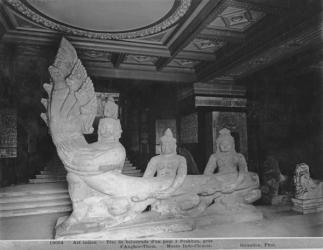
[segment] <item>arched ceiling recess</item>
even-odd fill
[[[185,14],[188,10],[191,4],[191,0],[165,0],[161,1],[155,0],[124,0],[120,1],[116,0],[58,0],[54,1],[46,0],[8,0],[9,4],[26,17],[35,22],[47,28],[68,34],[97,39],[133,39],[148,36],[162,32],[176,24]]]

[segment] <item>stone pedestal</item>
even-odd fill
[[[247,204],[245,208],[240,208],[239,210],[231,211],[228,210],[220,213],[211,209],[206,211],[204,214],[194,217],[188,217],[176,218],[172,216],[161,216],[154,212],[147,212],[142,214],[130,222],[123,223],[116,226],[105,228],[102,224],[96,223],[89,223],[91,222],[76,225],[72,228],[68,230],[63,234],[55,233],[55,239],[61,240],[76,239],[107,239],[111,240],[122,239],[133,239],[147,237],[158,237],[158,234],[191,231],[200,227],[216,224],[228,224],[262,220],[263,216],[261,212],[254,207]],[[62,223],[67,217],[60,217],[57,222],[56,227]]]
[[[309,199],[302,199],[292,198],[293,205],[292,209],[297,212],[299,212],[303,214],[314,213],[323,211],[323,197],[319,197],[321,198]]]
[[[64,239],[107,239],[111,240],[118,239],[133,239],[141,237],[147,237],[155,235],[162,233],[190,231],[194,229],[194,220],[190,218],[180,219],[172,217],[163,216],[163,218],[156,213],[152,212],[148,212],[139,216],[135,219],[130,222],[126,222],[118,225],[119,226],[106,227],[102,224],[98,223],[91,223],[91,222],[79,224],[68,230],[63,234],[59,234],[55,233],[55,239],[63,240]],[[60,217],[57,222],[56,227],[60,225],[67,217]]]

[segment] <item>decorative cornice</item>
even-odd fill
[[[179,0],[179,4],[177,8],[166,18],[161,20],[157,23],[152,26],[137,30],[132,31],[118,32],[98,32],[80,29],[56,22],[36,12],[30,8],[21,0],[7,0],[6,3],[20,13],[26,17],[30,19],[36,23],[40,24],[45,27],[53,30],[67,34],[85,37],[95,39],[104,39],[102,40],[113,39],[117,40],[124,39],[131,39],[148,36],[159,33],[169,28],[179,21],[181,17],[185,15],[189,8],[192,0]]]
[[[309,11],[297,10],[297,11],[288,13],[284,17],[273,22],[273,19],[267,19],[265,24],[266,28],[262,28],[243,44],[241,46],[226,52],[224,56],[218,55],[220,59],[212,63],[204,64],[196,70],[199,81],[208,81],[214,78],[226,76],[237,78],[241,78],[270,65],[285,57],[296,53],[301,50],[305,49],[310,46],[318,46],[320,39],[320,35],[322,32],[321,17],[320,13],[313,14]]]
[[[178,66],[183,67],[194,67],[198,62],[199,61],[195,61],[186,59],[173,59],[173,62],[177,64]],[[170,65],[168,66],[172,66],[174,65]]]

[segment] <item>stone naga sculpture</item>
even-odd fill
[[[162,139],[162,155],[151,159],[144,177],[132,177],[121,174],[125,159],[125,149],[119,141],[122,131],[118,117],[118,107],[111,98],[107,102],[104,112],[105,117],[99,121],[98,132],[98,141],[90,144],[84,139],[84,134],[93,132],[92,124],[97,111],[96,97],[92,82],[78,57],[74,48],[67,40],[63,38],[53,65],[49,67],[50,83],[43,85],[48,94],[48,99],[42,100],[47,112],[40,115],[49,126],[51,135],[59,156],[68,172],[67,177],[69,193],[73,204],[73,213],[65,219],[61,217],[56,227],[56,237],[60,238],[90,230],[103,231],[135,218],[151,205],[153,211],[158,213],[163,218],[170,216],[199,216],[221,201],[225,201],[228,192],[230,201],[234,200],[244,204],[253,202],[257,198],[259,182],[256,175],[248,174],[245,162],[239,173],[239,178],[232,168],[224,173],[203,175],[187,175],[186,162],[184,158],[176,154],[176,141],[168,129]],[[233,153],[226,159],[233,164],[242,157]],[[153,177],[156,171],[158,176]]]
[[[131,219],[153,202],[154,198],[133,202],[138,195],[142,198],[152,197],[158,192],[166,189],[172,184],[172,180],[161,180],[157,179],[129,177],[121,174],[125,159],[125,148],[118,142],[122,132],[120,122],[117,118],[116,106],[109,100],[110,104],[105,107],[105,113],[106,117],[100,120],[98,130],[98,141],[90,144],[86,141],[83,134],[93,132],[92,124],[97,111],[96,97],[92,82],[78,57],[74,48],[67,40],[63,38],[53,65],[49,67],[50,83],[43,86],[48,95],[48,99],[41,99],[47,112],[41,114],[42,119],[46,122],[49,127],[51,135],[59,156],[68,172],[67,177],[69,192],[73,205],[73,211],[69,218],[56,228],[56,234],[63,234],[79,223],[86,221],[96,222],[100,225],[112,226]]]

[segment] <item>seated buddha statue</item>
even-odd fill
[[[216,141],[217,147],[217,151],[211,155],[206,166],[204,171],[204,175],[213,175],[216,170],[217,174],[227,176],[222,178],[234,178],[235,182],[225,188],[227,192],[232,192],[242,181],[244,177],[244,174],[248,172],[247,164],[244,156],[240,153],[236,153],[234,139],[231,135],[230,131],[225,128],[219,131],[219,136]]]
[[[200,200],[197,194],[198,192],[199,184],[198,180],[192,181],[191,176],[187,176],[187,168],[186,159],[182,156],[178,155],[176,150],[177,148],[176,141],[170,129],[168,128],[160,139],[161,143],[161,154],[156,156],[152,157],[147,166],[143,179],[148,178],[154,178],[162,181],[171,183],[167,189],[161,190],[155,193],[152,197],[158,200],[151,205],[151,210],[160,214],[165,215],[182,216],[199,205]]]
[[[161,199],[169,196],[181,186],[187,174],[187,170],[186,159],[182,156],[178,155],[176,151],[176,140],[173,135],[170,129],[168,128],[160,139],[161,143],[161,154],[154,157],[150,160],[148,164],[143,177],[154,177],[156,173],[156,177],[161,178],[173,179],[171,186],[165,190],[157,193],[155,197]]]
[[[221,192],[222,195],[220,199],[215,199],[213,207],[219,208],[222,204],[226,209],[229,207],[234,209],[239,207],[244,204],[249,204],[260,198],[259,181],[257,174],[249,172],[245,158],[241,153],[236,153],[234,139],[231,135],[230,130],[225,128],[219,131],[219,136],[216,141],[217,151],[211,155],[205,168],[204,175],[210,176],[214,176],[214,182],[216,182],[222,187]],[[213,194],[218,191],[211,188],[202,195],[208,195]]]

